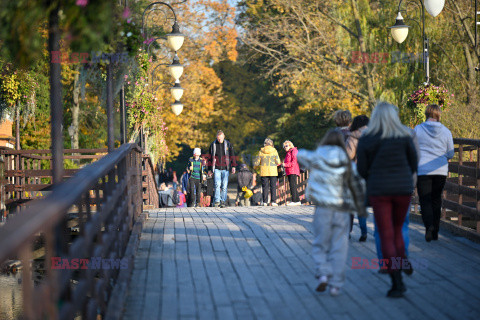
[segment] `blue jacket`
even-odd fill
[[[418,140],[420,151],[419,158],[418,175],[440,175],[447,176],[448,172],[448,160],[454,157],[454,147],[452,135],[449,129],[439,122],[431,121],[427,121],[419,125],[414,128]]]
[[[181,180],[182,188],[182,192],[185,193],[187,192],[188,188],[188,183],[190,176],[191,175],[187,172],[185,172],[182,176]]]

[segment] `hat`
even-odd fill
[[[193,154],[196,155],[201,155],[201,149],[199,148],[194,148]]]

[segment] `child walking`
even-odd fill
[[[315,151],[299,150],[297,158],[301,166],[310,171],[306,194],[308,200],[316,205],[313,222],[314,236],[312,255],[316,266],[316,275],[319,279],[316,290],[322,292],[330,285],[330,295],[335,296],[340,295],[340,290],[344,283],[345,275],[345,267],[348,250],[348,238],[350,223],[350,214],[357,212],[361,216],[367,215],[364,205],[365,197],[365,182],[359,177],[355,166],[351,162],[346,151],[343,134],[338,130],[333,129],[328,131]]]
[[[193,153],[193,157],[189,159],[188,165],[187,167],[191,175],[189,179],[187,195],[188,195],[188,207],[199,207],[201,198],[201,181],[206,180],[206,170],[203,159],[200,158],[201,152],[201,148],[195,148]]]

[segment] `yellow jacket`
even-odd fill
[[[277,151],[274,147],[270,146],[264,146],[260,151],[258,156],[254,160],[254,168],[260,168],[260,176],[264,177],[267,176],[278,176],[278,171],[277,166],[281,164],[281,162]]]

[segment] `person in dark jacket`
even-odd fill
[[[188,182],[190,177],[190,172],[188,169],[182,174],[181,178],[182,192],[183,193],[186,195],[187,195],[188,186]]]
[[[228,181],[230,170],[234,175],[236,164],[236,159],[233,147],[229,141],[225,139],[225,133],[220,129],[217,133],[217,137],[215,141],[211,143],[209,150],[209,170],[208,175],[214,175],[215,192],[214,197],[214,207],[225,207],[227,202],[227,197]]]
[[[237,203],[241,206],[250,206],[250,199],[246,199],[245,196],[245,192],[242,190],[244,186],[245,187],[250,190],[252,190],[253,184],[253,174],[248,168],[246,164],[241,164],[239,170],[237,174],[237,183],[238,181],[237,194],[236,203]]]
[[[387,265],[388,271],[391,277],[392,287],[387,293],[387,297],[401,297],[406,289],[402,280],[401,269],[409,265],[406,260],[404,244],[402,233],[402,227],[414,188],[413,176],[418,167],[416,151],[410,130],[401,124],[398,114],[398,108],[386,102],[380,102],[374,109],[368,128],[359,140],[357,151],[357,166],[359,174],[367,181],[367,194],[369,202],[372,206],[380,237],[383,257],[388,260]]]

